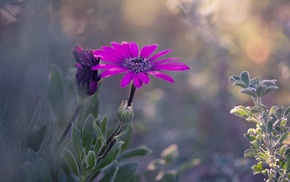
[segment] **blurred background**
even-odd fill
[[[140,47],[154,43],[159,44],[158,52],[164,49],[173,49],[172,57],[179,57],[191,67],[191,71],[170,73],[176,81],[172,84],[153,78],[150,84],[138,89],[134,101],[135,116],[133,126],[133,137],[130,146],[136,146],[144,144],[154,151],[147,159],[141,159],[141,169],[151,160],[159,157],[161,151],[173,143],[179,146],[179,162],[197,158],[201,160],[201,164],[183,175],[183,181],[227,181],[227,175],[236,176],[243,181],[241,176],[247,174],[252,181],[259,181],[259,177],[253,178],[249,165],[243,170],[234,171],[235,167],[243,164],[243,152],[249,145],[243,135],[252,124],[229,114],[230,109],[237,105],[252,105],[251,100],[246,96],[238,93],[238,88],[233,87],[228,80],[229,76],[240,73],[245,70],[249,71],[252,77],[258,76],[262,79],[277,79],[280,89],[266,97],[264,102],[267,106],[276,105],[288,106],[290,102],[289,90],[290,64],[290,2],[286,0],[275,1],[269,0],[260,1],[248,0],[126,0],[116,1],[89,0],[0,0],[0,103],[1,119],[5,118],[11,110],[19,112],[33,113],[36,104],[39,100],[46,101],[50,65],[54,63],[62,72],[63,77],[72,82],[75,71],[72,51],[76,45],[89,49],[96,49],[103,45],[110,45],[110,41],[136,41]],[[112,125],[114,122],[114,115],[121,101],[128,97],[129,87],[121,89],[119,85],[122,75],[105,79],[99,88],[100,115],[108,114]],[[222,165],[225,170],[218,171]]]

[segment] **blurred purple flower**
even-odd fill
[[[81,46],[76,46],[75,50],[73,52],[74,57],[76,61],[75,67],[76,66],[77,67],[77,71],[75,76],[75,80],[77,85],[80,89],[85,89],[86,94],[91,95],[93,95],[96,91],[98,87],[98,82],[100,79],[100,77],[98,73],[98,70],[95,71],[91,69],[93,65],[94,66],[95,66],[99,64],[99,58],[97,59],[94,54],[92,50],[85,50],[80,47]]]
[[[149,56],[157,49],[158,45],[156,44],[148,45],[143,47],[139,53],[138,46],[135,42],[121,42],[123,43],[111,42],[113,47],[105,46],[98,50],[93,50],[95,56],[100,57],[103,62],[107,62],[104,64],[100,64],[92,67],[92,70],[96,70],[105,69],[100,75],[101,78],[109,77],[118,74],[122,73],[126,73],[123,78],[121,82],[121,87],[125,87],[133,80],[135,87],[140,88],[143,84],[148,84],[150,81],[148,74],[150,74],[156,77],[172,83],[174,82],[173,78],[161,72],[161,70],[170,71],[183,71],[191,69],[184,63],[179,61],[179,58],[173,58],[157,59],[162,56],[167,54],[172,51],[168,49],[160,52],[152,56]]]

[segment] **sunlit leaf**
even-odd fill
[[[162,159],[163,159],[167,162],[165,163],[170,163],[176,159],[177,159],[178,155],[179,155],[178,152],[178,146],[175,144],[173,144],[171,145],[162,151],[161,154]]]
[[[232,114],[234,114],[240,117],[244,118],[248,118],[249,116],[250,115],[248,110],[243,106],[237,106],[233,108],[230,112]]]
[[[246,151],[245,149],[244,156],[247,157],[255,157],[258,153],[256,149],[247,149]]]

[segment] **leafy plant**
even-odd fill
[[[233,85],[243,88],[239,92],[249,95],[253,101],[254,106],[236,106],[229,112],[256,124],[254,128],[250,128],[244,136],[251,144],[250,148],[244,152],[244,157],[253,157],[257,160],[257,164],[251,167],[255,174],[264,173],[267,182],[278,181],[282,182],[290,181],[290,147],[287,142],[289,134],[289,128],[287,125],[287,118],[290,112],[290,107],[284,109],[283,107],[273,106],[268,109],[262,102],[262,97],[273,91],[278,89],[276,84],[276,80],[262,80],[261,82],[259,77],[251,78],[248,72],[244,71],[239,75],[230,76],[230,80],[233,81]]]

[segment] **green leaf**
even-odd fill
[[[124,151],[118,156],[118,161],[122,161],[121,160],[133,157],[140,156],[145,156],[151,154],[152,152],[151,150],[143,146],[139,146],[139,147],[132,148]]]
[[[258,153],[256,149],[247,149],[246,151],[245,149],[244,156],[247,157],[255,157]]]
[[[272,106],[270,109],[269,114],[270,116],[275,113],[276,113],[276,112],[278,108],[277,106]]]
[[[41,144],[41,146],[38,152],[40,155],[44,155],[45,152],[51,138],[52,138],[53,130],[53,121],[52,112],[49,104],[48,104],[46,109],[47,113],[46,125],[45,130],[45,134],[43,140]]]
[[[35,152],[28,148],[27,151],[27,161],[32,164],[38,177],[38,179],[37,181],[47,182],[51,182],[53,181],[50,177],[50,172],[49,167],[48,167],[46,162]]]
[[[102,134],[105,140],[106,140],[107,132],[107,127],[108,117],[106,116],[104,116],[102,120],[101,127]]]
[[[255,91],[256,90],[250,87],[245,89],[240,90],[240,93],[246,94],[252,97],[255,97],[256,99],[257,95]]]
[[[255,88],[257,88],[260,83],[260,78],[258,77],[256,77],[250,80],[250,85],[254,87]]]
[[[161,158],[165,160],[167,164],[168,164],[177,159],[178,155],[178,146],[176,144],[172,144],[161,152]]]
[[[287,119],[283,119],[280,124],[280,126],[286,126],[287,122]]]
[[[99,119],[95,119],[93,123],[93,127],[97,133],[99,137],[105,145],[106,142],[105,137],[104,137],[99,125],[100,121]]]
[[[94,139],[94,133],[93,124],[94,118],[92,114],[91,114],[89,115],[88,115],[83,126],[82,133],[82,146],[85,148],[86,152],[89,151]]]
[[[270,120],[267,125],[267,132],[268,134],[272,132],[273,126],[273,124]]]
[[[259,83],[268,87],[269,86],[276,86],[276,84],[277,80],[263,80]]]
[[[97,140],[94,146],[94,151],[95,155],[97,155],[98,156],[101,149],[104,144],[100,137],[98,138],[97,139]]]
[[[288,107],[284,112],[283,116],[286,118],[289,114],[290,112],[290,107]]]
[[[121,147],[123,143],[124,142],[120,141],[116,143],[111,149],[108,153],[99,163],[100,164],[97,164],[95,171],[96,171],[103,168],[111,163],[116,159],[119,154],[121,150]]]
[[[250,82],[250,77],[248,72],[247,71],[243,71],[240,75],[241,80],[245,83],[246,87],[248,87]]]
[[[88,156],[87,154],[87,159],[88,169],[93,169],[95,167],[96,163],[96,157],[94,152],[93,151],[89,151]]]
[[[187,170],[191,169],[191,168],[195,167],[200,164],[201,164],[201,160],[199,159],[192,159],[194,160],[190,160],[185,162],[180,165],[179,166],[177,170],[177,173],[180,175]]]
[[[233,81],[233,82],[241,79],[240,78],[238,75],[234,75],[230,77],[229,76],[229,80]]]
[[[281,119],[282,118],[282,114],[283,110],[282,108],[278,108],[276,111],[276,114],[277,118]]]
[[[81,160],[81,156],[80,158],[81,155],[82,147],[81,135],[81,132],[74,124],[72,127],[72,131],[71,135],[73,144],[74,150],[76,154],[77,159],[80,163]]]
[[[129,181],[134,174],[137,169],[138,165],[138,163],[136,162],[132,162],[124,164],[123,164],[119,166],[119,169],[117,174],[115,178],[115,181],[125,182]]]
[[[178,182],[179,180],[179,176],[175,170],[168,170],[168,172],[167,170],[162,178],[162,181],[171,182]]]
[[[234,114],[240,117],[245,118],[245,119],[249,117],[250,114],[248,110],[243,106],[237,106],[233,108],[230,112],[232,114]]]
[[[115,179],[117,174],[119,170],[119,166],[117,162],[115,160],[109,167],[105,169],[104,174],[104,175],[100,180],[100,182],[112,182],[116,181]]]
[[[66,160],[61,160],[61,164],[60,162],[61,167],[67,176],[70,176],[71,175],[71,171],[69,165],[64,161]]]
[[[285,151],[286,149],[286,145],[284,145],[280,148],[279,152],[280,156],[284,156]]]
[[[50,70],[48,85],[48,100],[50,104],[51,104],[54,111],[54,112],[59,113],[62,111],[63,111],[62,104],[63,103],[65,103],[64,96],[63,79],[61,73],[58,68],[54,65],[51,65]]]
[[[284,140],[288,138],[289,134],[289,132],[287,132],[283,134],[279,140],[278,144],[279,142],[281,145],[284,141]]]
[[[37,181],[37,179],[34,179],[37,177],[36,172],[32,164],[31,163],[26,161],[25,163],[24,163],[20,166],[24,171],[26,175],[26,181]]]
[[[247,133],[248,134],[244,134],[245,138],[249,141],[250,141],[250,142],[254,140],[252,137],[252,135]]]
[[[287,157],[287,160],[285,164],[287,171],[289,171],[290,169],[290,157]]]
[[[274,86],[267,86],[266,89],[265,94],[267,94],[278,89],[280,87]]]
[[[244,82],[240,81],[236,81],[232,84],[235,86],[239,86],[243,88],[247,88],[247,87]]]
[[[25,132],[24,128],[25,130],[27,123],[27,117],[25,113],[20,113],[17,118],[16,122],[17,124],[17,128],[16,133],[17,135],[21,140],[24,136]]]
[[[256,140],[255,140],[251,142],[252,146],[256,149],[260,148],[258,147],[260,146],[258,141]]]
[[[31,121],[26,129],[26,132],[29,133],[30,133],[33,128],[34,128],[36,123],[37,123],[41,110],[42,106],[42,102],[40,100],[37,104],[36,109],[35,109],[33,117]]]
[[[258,97],[261,97],[265,95],[266,93],[266,86],[262,85],[259,85],[256,90],[256,93]]]
[[[73,172],[77,175],[79,174],[79,167],[75,158],[71,152],[72,151],[66,150],[68,149],[63,149],[62,153],[65,161]]]

